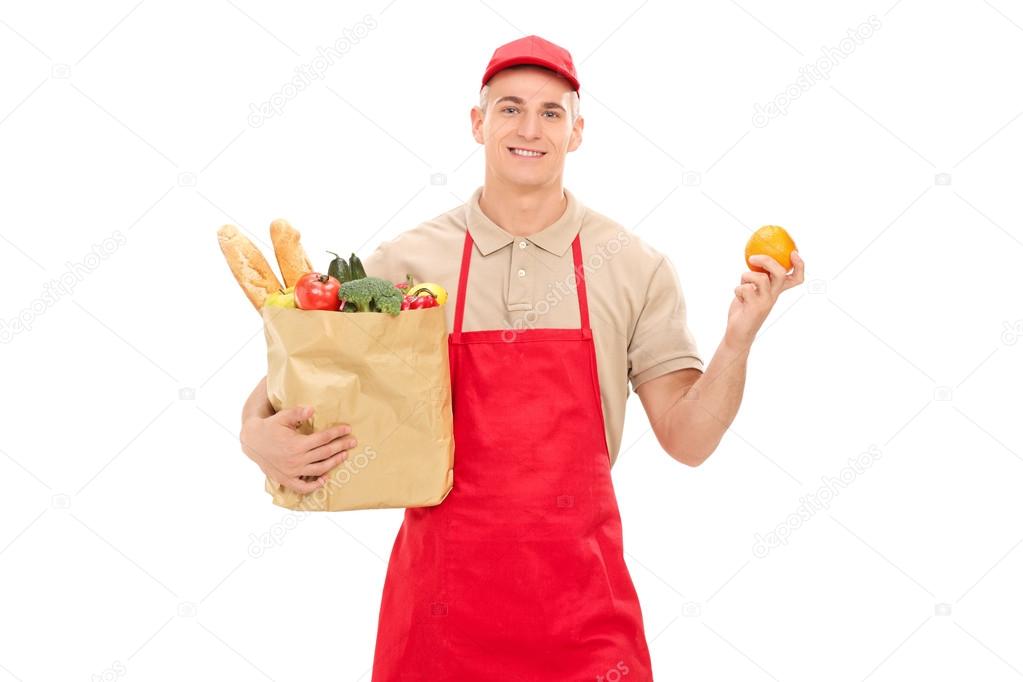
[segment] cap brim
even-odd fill
[[[500,71],[513,66],[522,65],[528,65],[539,66],[555,72],[569,82],[575,91],[579,91],[580,87],[578,80],[570,74],[565,72],[565,70],[551,62],[538,57],[519,57],[498,62],[490,67],[484,75],[481,89],[495,75]]]

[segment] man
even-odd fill
[[[661,446],[675,460],[696,467],[713,452],[740,406],[750,345],[781,292],[803,281],[803,261],[794,252],[792,275],[767,256],[752,259],[769,273],[745,272],[735,289],[724,337],[706,370],[686,325],[683,295],[670,261],[626,229],[582,204],[562,184],[566,155],[581,145],[584,121],[578,114],[579,83],[569,52],[534,35],[498,47],[484,75],[480,105],[471,110],[472,135],[485,149],[485,182],[466,203],[386,242],[364,260],[368,273],[400,282],[406,273],[443,284],[452,294],[447,304],[456,454],[454,488],[440,506],[408,509],[392,549],[381,606],[373,680],[597,680],[614,673],[638,682],[652,678],[640,607],[623,558],[621,523],[609,472],[620,446],[629,381],[639,396]],[[243,410],[242,448],[269,475],[302,493],[314,491],[357,442],[346,426],[304,436],[292,428],[309,413],[298,407],[273,415],[263,381],[256,388]]]

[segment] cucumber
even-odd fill
[[[349,263],[344,259],[333,252],[326,251],[335,256],[329,265],[327,274],[332,277],[336,278],[339,282],[343,283],[352,279]]]
[[[357,257],[355,253],[352,253],[350,257],[350,278],[354,280],[357,279],[361,279],[367,277],[367,274],[362,264],[361,260]]]

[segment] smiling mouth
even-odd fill
[[[531,150],[524,148],[508,147],[508,150],[514,155],[521,158],[542,158],[546,153],[535,150]]]

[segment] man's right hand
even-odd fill
[[[247,418],[243,423],[240,437],[243,451],[249,458],[256,462],[264,473],[278,483],[301,494],[310,493],[323,486],[327,480],[325,474],[346,459],[349,451],[357,445],[356,439],[350,435],[351,429],[349,425],[338,425],[322,431],[306,435],[298,432],[297,427],[312,415],[313,407],[296,407],[283,410],[268,417],[254,416]]]

